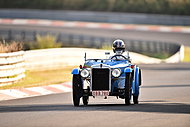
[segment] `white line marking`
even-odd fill
[[[63,86],[64,84],[68,85],[72,86],[72,82],[66,82],[64,83],[63,82]]]
[[[41,87],[34,87],[32,88],[25,88],[28,90],[36,92],[41,94],[42,95],[51,94],[55,93],[53,92]]]
[[[99,24],[95,23],[87,23],[85,27],[88,28],[101,28]]]
[[[66,23],[62,26],[68,27],[72,27],[76,26],[76,22],[64,22]]]
[[[71,92],[71,88],[66,87],[62,85],[53,85],[53,87],[61,90],[65,92]]]
[[[28,96],[29,95],[25,93],[15,89],[10,89],[6,90],[1,90],[0,93],[8,95],[13,97],[20,98]]]
[[[138,26],[134,28],[136,29],[134,30],[147,31],[149,30],[147,26]]]
[[[168,27],[161,26],[159,30],[159,31],[164,32],[172,32],[172,29]]]
[[[120,30],[125,29],[124,25],[117,24],[113,24],[112,26],[111,24],[111,29],[116,29]]]
[[[190,28],[182,28],[181,32],[186,33],[190,33]]]
[[[14,19],[13,21],[12,19],[12,24],[27,24],[27,20],[21,19]]]
[[[38,20],[37,24],[40,25],[50,26],[52,22],[53,21],[43,20]]]

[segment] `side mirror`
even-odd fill
[[[110,55],[110,52],[105,52],[105,55]]]
[[[107,60],[109,58],[110,54],[110,52],[105,52],[106,58]]]

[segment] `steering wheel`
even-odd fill
[[[121,55],[115,55],[111,57],[111,59],[115,58],[115,60],[120,60],[116,57],[123,57],[126,61],[127,59],[125,56]]]

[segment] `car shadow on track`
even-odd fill
[[[42,111],[40,112],[51,111],[114,111],[133,112],[143,112],[166,113],[173,113],[186,114],[190,114],[190,106],[189,104],[177,103],[173,103],[153,102],[142,102],[141,104],[137,105],[133,105],[127,106],[123,104],[90,104],[87,106],[83,106],[75,107],[72,105],[61,104],[55,105],[25,105],[7,106],[0,106],[0,113],[15,112],[35,112]]]

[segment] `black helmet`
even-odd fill
[[[124,41],[123,41],[119,39],[118,39],[113,42],[113,46],[112,49],[113,47],[113,52],[116,53],[116,51],[121,51],[125,52],[125,45]]]

